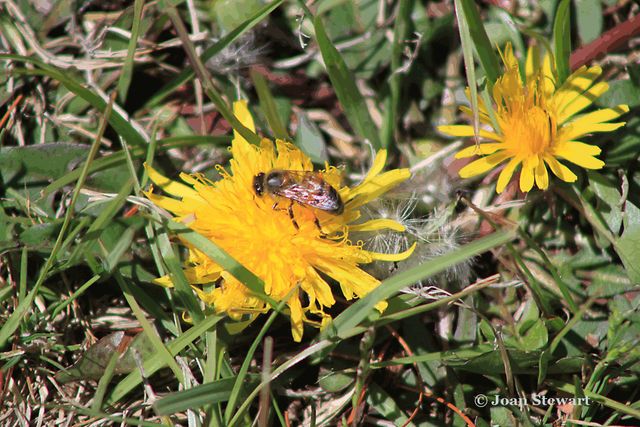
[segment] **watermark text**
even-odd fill
[[[544,395],[532,395],[531,398],[509,398],[498,396],[488,396],[480,394],[480,395],[475,396],[474,401],[477,407],[481,408],[488,405],[493,406],[503,406],[512,405],[522,407],[525,405],[537,406],[564,405],[582,405],[587,406],[591,404],[592,400],[588,397],[583,397],[579,398],[573,397],[557,397],[551,398]]]

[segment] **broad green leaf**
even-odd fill
[[[609,82],[609,90],[600,96],[598,98],[595,103],[598,107],[607,108],[612,108],[622,104],[628,105],[631,108],[640,106],[640,85],[635,84],[632,80],[628,79],[616,80]]]
[[[63,223],[53,248],[43,267],[40,269],[38,278],[26,297],[20,301],[20,302],[0,329],[0,348],[4,347],[9,339],[13,336],[37,295],[40,291],[40,289],[51,269],[58,260],[59,251],[66,239],[75,237],[65,235],[72,220],[76,204],[82,188],[88,175],[89,167],[95,156],[98,151],[99,144],[107,124],[107,121],[110,115],[112,104],[112,100],[105,107],[105,114],[101,117],[99,130],[93,142],[89,153],[73,192],[65,214]]]
[[[517,323],[518,331],[521,334],[525,333],[531,327],[538,321],[540,316],[538,308],[532,298],[529,298],[524,301],[524,305],[521,317],[519,318]]]
[[[21,244],[26,246],[33,250],[52,249],[56,239],[62,227],[62,220],[57,220],[56,222],[36,224],[26,228],[23,232],[18,231],[18,240]]]
[[[210,12],[214,19],[222,36],[228,34],[233,30],[252,18],[252,17],[260,13],[263,3],[258,0],[217,0],[209,3]]]
[[[295,145],[301,149],[314,163],[323,164],[328,160],[328,157],[326,145],[320,131],[313,121],[309,118],[305,111],[300,110],[297,116],[297,129],[294,141]]]
[[[628,275],[629,279],[632,283],[640,283],[640,210],[628,200],[625,203],[623,220],[624,226],[624,232],[614,246],[624,265]]]
[[[621,207],[619,204],[621,196],[620,192],[615,188],[613,184],[600,174],[594,171],[588,171],[590,188],[597,197],[595,211],[603,218],[607,225],[610,233],[615,236],[619,235],[623,217]],[[596,230],[595,236],[599,247],[604,248],[608,247],[610,243],[603,235]]]
[[[575,2],[577,27],[578,33],[583,44],[587,44],[599,37],[602,32],[603,24],[603,15],[602,4],[600,0],[580,0]]]
[[[527,351],[540,349],[546,347],[548,343],[549,339],[549,335],[544,323],[541,319],[538,319],[536,323],[525,333],[523,337],[518,344],[520,348]]]
[[[4,147],[0,149],[0,175],[2,179],[2,186],[4,187],[11,183],[23,183],[37,181],[46,181],[58,179],[68,173],[80,163],[85,160],[90,148],[90,146],[62,142],[13,147]]]
[[[109,362],[114,353],[120,354],[119,359],[114,371],[115,374],[129,373],[137,368],[133,354],[134,350],[140,356],[141,361],[146,361],[155,353],[155,349],[148,339],[145,333],[140,333],[133,337],[127,337],[123,331],[117,331],[103,338],[87,350],[73,366],[64,371],[60,371],[55,375],[55,379],[62,383],[91,379],[96,380],[102,377]]]

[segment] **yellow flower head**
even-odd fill
[[[336,280],[347,300],[365,295],[379,285],[378,281],[357,266],[375,260],[395,261],[407,258],[414,249],[395,255],[373,253],[362,249],[361,245],[352,243],[348,238],[351,231],[367,231],[388,228],[404,231],[404,227],[391,220],[375,220],[360,224],[349,224],[361,217],[357,207],[386,192],[410,176],[408,169],[394,170],[380,174],[386,162],[386,151],[380,151],[374,160],[373,167],[361,184],[352,188],[341,185],[341,173],[335,168],[327,166],[326,170],[309,174],[313,169],[310,159],[293,145],[277,140],[275,146],[269,139],[263,139],[259,147],[252,145],[236,133],[231,149],[230,173],[218,168],[224,178],[214,183],[197,174],[180,176],[191,187],[169,180],[147,165],[150,178],[165,191],[180,200],[145,193],[155,204],[174,213],[176,218],[212,241],[265,282],[264,292],[272,298],[280,301],[300,283],[299,289],[287,300],[294,340],[301,341],[304,321],[322,327],[332,319],[323,309],[333,305],[335,301],[330,287],[319,272]],[[197,249],[184,242],[190,251],[184,274],[192,285],[217,282],[211,293],[194,286],[200,298],[220,313],[224,312],[237,321],[245,314],[255,315],[268,310],[265,302],[254,295],[240,282]],[[257,194],[254,185],[256,175],[274,170],[292,171],[299,178],[306,175],[321,179],[335,189],[344,203],[343,212],[328,212],[281,197],[274,196],[268,191]],[[253,122],[244,101],[234,104],[234,113],[244,125],[253,130]],[[166,286],[174,286],[166,275],[154,282]],[[308,306],[302,307],[300,289],[308,295]],[[308,320],[306,312],[319,316],[320,322]],[[382,311],[387,305],[383,302],[376,307]]]
[[[497,142],[469,147],[457,153],[455,158],[464,158],[480,155],[485,156],[463,167],[459,173],[462,178],[468,178],[488,171],[507,159],[511,159],[501,173],[497,183],[497,192],[501,193],[509,182],[517,166],[521,164],[520,189],[524,192],[531,191],[534,181],[539,189],[546,189],[549,184],[547,165],[558,178],[566,182],[574,182],[578,177],[556,159],[561,158],[587,169],[601,169],[605,163],[595,157],[602,151],[599,147],[579,142],[577,138],[595,132],[608,132],[619,128],[626,123],[607,123],[630,110],[627,105],[595,111],[575,119],[572,118],[610,88],[606,82],[593,84],[602,72],[600,67],[588,68],[584,66],[571,75],[561,87],[557,89],[551,55],[547,54],[541,66],[539,50],[533,46],[529,49],[526,66],[526,84],[522,80],[518,65],[510,44],[507,44],[503,58],[506,71],[493,87],[494,113],[499,129],[495,132],[481,129],[479,135]],[[456,136],[469,137],[474,135],[474,127],[466,125],[439,126],[440,131]],[[480,122],[493,127],[487,106],[479,98]],[[472,116],[470,109],[461,107],[467,115]]]

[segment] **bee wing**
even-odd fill
[[[297,182],[291,182],[287,185],[276,192],[277,195],[294,200],[300,203],[328,212],[338,211],[342,206],[339,196],[336,190],[327,183],[323,181],[320,174],[302,171],[287,171],[294,174]]]

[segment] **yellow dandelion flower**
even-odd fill
[[[526,85],[522,78],[511,45],[507,44],[503,58],[506,71],[493,87],[494,113],[499,128],[492,132],[481,128],[479,135],[496,142],[471,146],[457,153],[456,159],[481,155],[485,156],[463,167],[459,173],[462,178],[472,177],[488,171],[506,160],[511,159],[500,174],[497,184],[497,192],[501,193],[509,182],[517,166],[521,164],[520,189],[524,192],[530,191],[535,183],[543,191],[549,184],[547,165],[558,178],[566,182],[573,182],[578,178],[571,170],[559,162],[560,158],[587,169],[601,169],[605,163],[595,157],[602,151],[599,147],[575,140],[590,133],[614,131],[626,123],[607,123],[630,110],[626,104],[592,112],[577,118],[573,117],[590,105],[610,87],[606,82],[594,83],[603,70],[599,67],[582,67],[572,74],[561,87],[557,89],[551,54],[547,55],[541,65],[539,51],[535,46],[529,49],[526,65]],[[467,137],[474,136],[474,127],[466,125],[439,126],[440,131],[454,136]],[[493,127],[487,106],[479,98],[480,122]],[[467,115],[472,116],[470,108],[461,107]]]
[[[331,289],[320,273],[332,278],[338,282],[345,298],[363,297],[381,283],[357,266],[377,260],[395,261],[408,258],[414,247],[402,254],[380,254],[367,251],[349,240],[349,232],[388,228],[403,231],[404,227],[391,220],[374,220],[360,224],[350,224],[360,217],[359,206],[386,192],[410,176],[408,169],[394,170],[381,174],[386,160],[386,151],[379,152],[363,182],[352,188],[341,185],[341,172],[335,168],[327,166],[326,170],[309,174],[313,169],[310,159],[293,145],[277,140],[275,146],[269,139],[263,139],[260,147],[251,145],[236,133],[231,148],[230,174],[218,167],[223,179],[213,183],[198,174],[180,176],[186,185],[169,180],[147,165],[147,171],[152,181],[177,199],[144,193],[157,205],[175,214],[174,220],[183,222],[209,239],[264,281],[264,293],[281,302],[299,283],[299,288],[286,302],[291,321],[293,339],[301,341],[304,321],[322,328],[332,319],[323,309],[336,303]],[[190,248],[184,274],[203,301],[214,307],[217,313],[226,313],[237,321],[246,313],[254,317],[270,308],[240,282],[197,249],[182,241]],[[344,203],[344,209],[329,212],[264,192],[256,193],[255,178],[260,173],[268,174],[272,170],[294,171],[298,175],[310,175],[332,185]],[[243,124],[253,130],[254,126],[245,102],[234,103],[234,113]],[[216,282],[213,291],[206,292],[196,285]],[[166,275],[154,282],[166,286],[174,286]],[[303,308],[300,290],[308,295],[308,305]],[[307,312],[319,317],[320,321],[312,321],[306,316]],[[381,312],[387,305],[383,301],[377,307]]]

